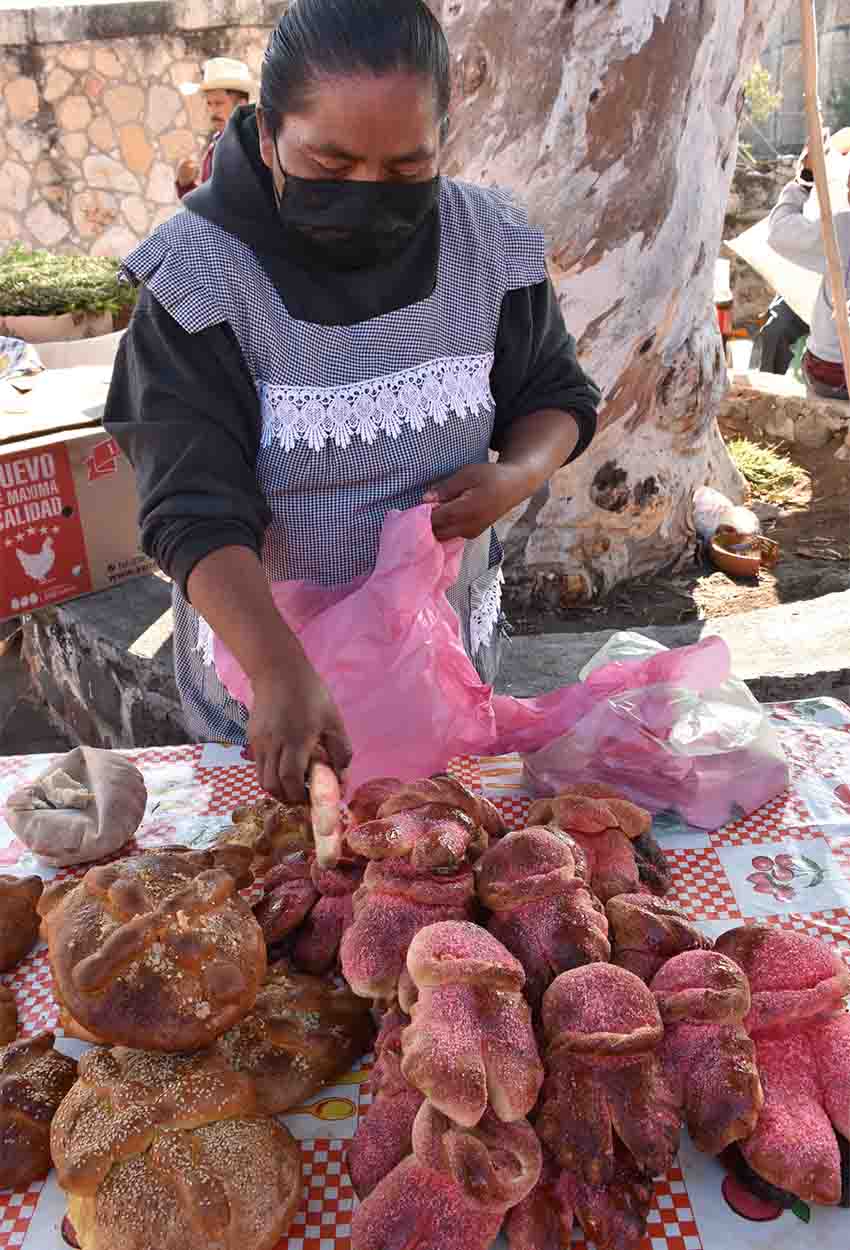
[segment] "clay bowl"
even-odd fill
[[[776,543],[760,535],[752,536],[745,536],[732,532],[718,532],[710,544],[710,556],[713,564],[720,570],[733,577],[754,579],[764,569],[773,567],[777,563],[779,556],[779,548]]]

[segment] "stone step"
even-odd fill
[[[634,630],[671,648],[689,645],[709,635],[720,635],[731,648],[733,673],[746,682],[758,700],[768,702],[835,694],[839,698],[850,684],[850,589],[811,600],[791,603],[717,619],[666,627],[650,627]],[[514,638],[503,659],[500,683],[505,692],[520,696],[536,695],[577,680],[580,670],[609,639],[614,630],[573,634],[550,634]]]

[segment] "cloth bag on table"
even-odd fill
[[[129,760],[114,752],[85,747],[76,747],[66,755],[54,761],[32,782],[15,790],[6,801],[4,816],[15,835],[45,864],[54,868],[88,863],[118,852],[133,837],[143,820],[147,801],[147,792],[141,772]]]
[[[334,695],[352,741],[353,759],[349,788],[380,775],[412,779],[439,772],[457,755],[491,755],[518,751],[533,760],[535,754],[585,722],[597,708],[606,708],[612,696],[642,689],[710,689],[728,677],[729,655],[724,643],[715,639],[673,652],[664,651],[603,666],[581,681],[536,698],[521,699],[495,694],[480,679],[464,649],[458,619],[445,594],[457,579],[463,552],[462,540],[441,544],[433,536],[430,505],[387,516],[374,573],[345,588],[328,589],[300,582],[273,583],[272,592],[277,607]],[[212,652],[217,673],[230,694],[250,708],[253,697],[248,679],[222,641],[213,637]]]

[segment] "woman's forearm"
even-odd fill
[[[569,413],[558,410],[542,410],[514,420],[506,433],[498,463],[517,469],[528,478],[529,489],[527,497],[533,494],[565,464],[576,447],[579,439],[579,424]]]
[[[252,684],[269,671],[285,672],[288,664],[307,662],[301,645],[276,608],[266,576],[256,554],[246,547],[230,546],[215,550],[196,565],[188,579],[189,596],[193,606],[232,653]]]
[[[305,779],[314,760],[328,762],[341,778],[351,761],[351,748],[346,729],[330,693],[310,663],[297,638],[278,613],[263,568],[253,550],[232,545],[215,551],[196,564],[187,581],[191,602],[232,653],[251,683],[254,700],[246,732],[254,753],[260,786],[274,797],[298,804],[305,800]]]

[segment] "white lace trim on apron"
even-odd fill
[[[370,445],[382,434],[397,439],[405,426],[421,433],[430,421],[439,428],[453,416],[464,419],[469,411],[475,412],[493,404],[489,381],[494,359],[492,352],[480,355],[440,358],[411,369],[346,386],[318,388],[274,385],[266,382],[257,383],[263,422],[262,446],[278,442],[284,451],[292,451],[298,442],[305,442],[314,452],[322,451],[329,440],[340,448],[347,448],[354,437]]]
[[[215,637],[211,626],[198,614],[198,632],[196,649],[200,654],[206,668],[214,665],[214,647]]]
[[[470,638],[470,647],[473,658],[478,654],[482,647],[488,645],[491,641],[501,613],[502,589],[504,577],[500,567],[477,603],[473,602],[471,606],[469,626]]]

